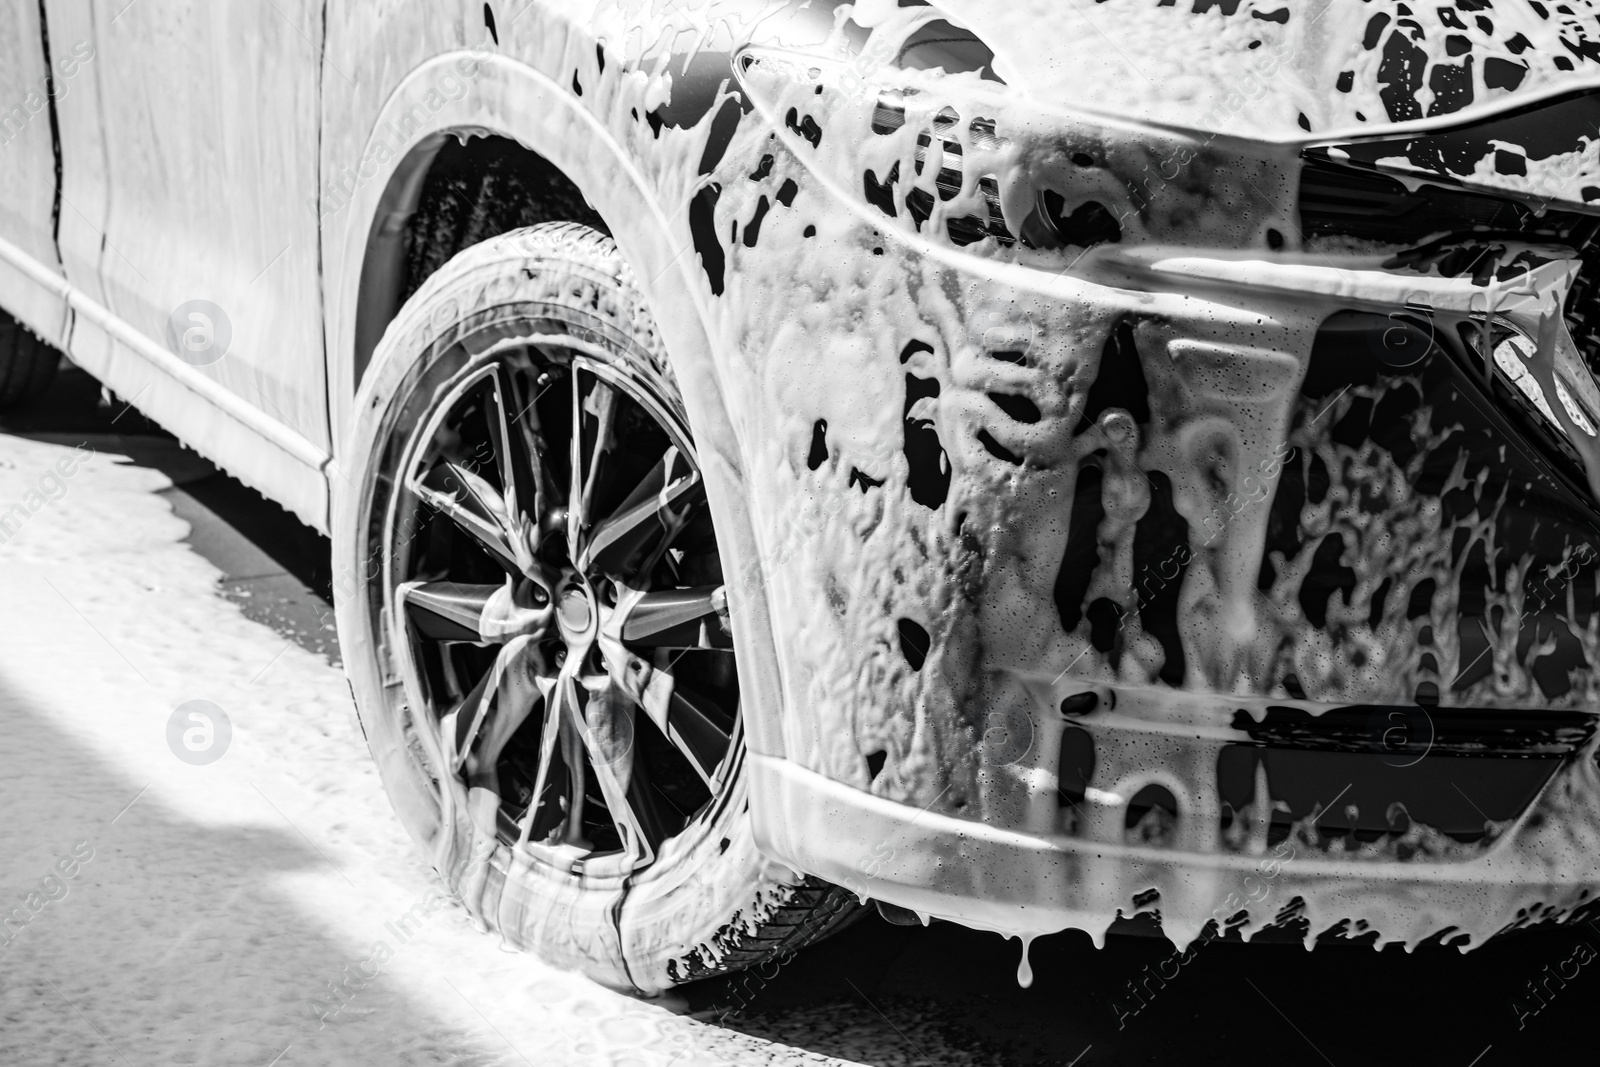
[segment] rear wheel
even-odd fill
[[[60,353],[40,340],[9,315],[0,311],[0,411],[24,407],[38,399],[54,381],[60,361]]]
[[[577,224],[555,223],[507,233],[459,254],[424,284],[385,333],[364,386],[334,527],[341,642],[364,728],[397,812],[472,913],[510,942],[610,985],[653,992],[682,981],[741,968],[798,947],[837,926],[855,910],[850,894],[765,861],[753,843],[747,808],[739,685],[717,541],[683,400],[650,316],[610,238]]]

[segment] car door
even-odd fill
[[[101,172],[106,184],[101,218],[84,220],[100,231],[99,280],[110,311],[312,446],[299,454],[330,450],[321,321],[316,208],[319,80],[321,73],[322,0],[218,3],[206,0],[46,0],[93,39],[99,94],[98,145],[85,138],[66,144],[65,169]],[[228,466],[231,453],[250,444],[235,433],[202,448]]]
[[[93,58],[92,42],[49,42],[39,0],[3,0],[0,4],[0,239],[57,278],[64,272],[55,247],[56,163],[54,128],[57,108],[84,91],[83,69]],[[0,257],[0,294],[10,312],[47,340],[60,345],[65,327],[65,304],[57,295],[25,278],[11,257]]]

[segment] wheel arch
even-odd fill
[[[671,223],[632,158],[607,127],[564,88],[533,67],[505,56],[458,49],[434,55],[398,82],[372,120],[358,160],[325,179],[322,205],[329,391],[336,452],[349,428],[350,407],[372,352],[399,307],[405,278],[406,222],[418,206],[428,176],[442,148],[453,137],[497,136],[510,140],[549,163],[577,189],[610,226],[615,240],[641,280],[653,305],[696,309],[661,326],[683,357],[708,362],[710,349],[692,285],[669,267],[676,256]],[[452,98],[439,93],[440,84],[468,69],[467,90]]]
[[[418,204],[430,169],[450,137],[499,136],[512,141],[548,162],[578,189],[607,225],[652,308],[672,358],[702,456],[720,539],[737,575],[761,574],[759,551],[745,502],[744,466],[724,396],[703,309],[704,295],[687,219],[687,193],[676,218],[668,215],[637,162],[607,127],[569,91],[533,67],[503,56],[459,49],[434,56],[400,80],[372,121],[347,199],[323,206],[325,333],[333,454],[329,490],[337,494],[345,484],[338,467],[360,398],[361,378],[386,327],[399,310],[406,277],[406,223]],[[735,583],[729,592],[744,623],[739,641],[742,686],[751,701],[745,724],[754,750],[780,756],[783,748],[779,726],[782,689],[764,582]],[[463,64],[476,65],[468,90],[454,100],[438,92],[440,82]],[[662,183],[691,192],[700,179],[690,162],[688,173],[667,175]]]

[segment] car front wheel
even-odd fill
[[[366,736],[398,816],[475,918],[513,944],[614,987],[651,992],[788,953],[843,924],[857,906],[850,894],[767,861],[754,846],[748,812],[739,683],[717,539],[684,403],[649,310],[611,239],[579,224],[548,223],[499,236],[457,254],[411,297],[380,343],[357,402],[357,419],[335,488],[335,580],[341,645]]]

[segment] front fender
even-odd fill
[[[607,222],[647,296],[670,351],[694,428],[728,574],[746,574],[757,564],[757,550],[744,502],[744,465],[730,421],[704,316],[705,291],[688,219],[688,207],[703,178],[698,168],[711,133],[712,118],[652,138],[650,126],[633,118],[651,107],[652,80],[615,62],[602,71],[594,41],[571,29],[561,43],[548,43],[537,57],[553,69],[577,70],[587,92],[582,98],[533,65],[481,46],[443,50],[412,68],[366,121],[364,139],[329,135],[328,143],[361,146],[342,159],[324,152],[323,228],[329,389],[335,448],[341,450],[351,422],[360,369],[393,314],[403,272],[405,220],[416,204],[428,165],[447,135],[492,134],[513,139],[560,167]],[[732,583],[749,739],[758,752],[783,753],[776,715],[780,695],[764,583]],[[336,452],[330,480],[335,494],[345,489]],[[639,151],[640,139],[649,139],[648,152]]]

